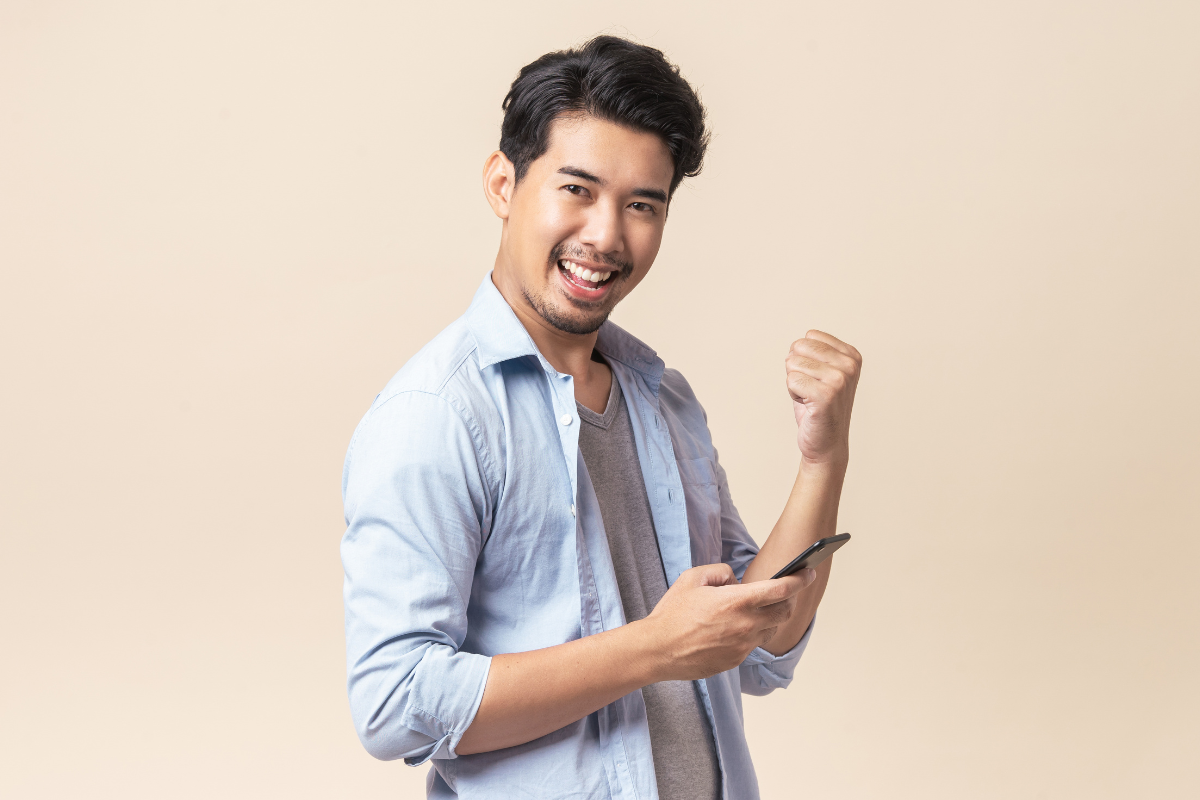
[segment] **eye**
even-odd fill
[[[656,213],[655,208],[649,204],[641,202],[636,202],[631,204],[631,207],[640,212]]]
[[[568,185],[563,188],[572,194],[579,196],[586,196],[589,194],[587,188],[577,185]]]

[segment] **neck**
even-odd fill
[[[492,280],[494,284],[528,332],[539,351],[553,367],[561,373],[571,374],[577,381],[588,382],[594,374],[594,370],[606,368],[590,359],[598,337],[598,331],[588,334],[573,334],[562,331],[549,324],[530,304],[514,281],[507,279],[508,271],[501,268],[499,256]]]

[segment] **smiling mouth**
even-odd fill
[[[586,291],[598,291],[613,280],[620,270],[602,271],[594,271],[568,259],[560,259],[557,263],[558,268],[565,278],[573,284]]]

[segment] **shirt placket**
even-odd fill
[[[651,463],[641,463],[643,471],[657,467],[661,471],[654,476],[664,490],[651,493],[651,506],[657,530],[673,530],[676,534],[667,542],[660,541],[660,550],[663,554],[668,580],[671,585],[682,572],[691,567],[690,535],[687,526],[685,497],[668,426],[658,405],[657,397],[651,398],[639,392],[634,395],[643,423],[641,427],[646,441],[646,453]],[[716,719],[706,679],[697,682],[703,706],[717,746],[717,759],[722,781],[721,797],[727,796],[725,768],[716,729]]]
[[[563,498],[569,507],[570,515],[574,519],[577,513],[578,473],[577,463],[579,428],[579,422],[573,387],[573,377],[569,374],[559,373],[542,360],[549,381],[556,427],[558,431],[563,456],[570,479],[570,498]]]
[[[581,635],[588,635],[601,632],[604,628],[599,607],[602,603],[592,570],[592,559],[586,552],[588,538],[597,535],[595,531],[584,530],[583,518],[579,516],[578,499],[578,442],[580,422],[576,405],[572,375],[559,373],[544,362],[550,386],[556,425],[571,481],[570,513],[575,525],[578,546],[583,546],[579,557],[587,559],[587,567],[580,570],[580,584],[581,602],[586,612],[581,620],[582,626]],[[630,771],[622,732],[623,718],[617,707],[621,700],[598,711],[602,716],[599,727],[601,751],[610,769],[610,781],[615,779],[614,798],[634,800],[638,797]],[[614,598],[613,602],[619,603],[619,598]]]

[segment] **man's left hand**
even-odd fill
[[[805,337],[794,342],[785,361],[788,385],[798,426],[797,439],[804,463],[846,464],[849,454],[848,433],[853,403],[863,357],[856,348],[826,333],[810,329]]]

